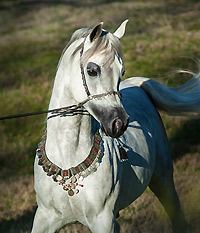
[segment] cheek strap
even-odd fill
[[[82,79],[83,85],[86,93],[88,97],[91,95],[87,85],[84,71],[82,61],[81,63],[81,59],[80,60],[80,66]],[[83,53],[83,48],[85,47],[83,47],[80,52],[80,58],[81,58]]]

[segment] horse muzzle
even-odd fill
[[[106,135],[111,137],[113,138],[117,138],[123,135],[127,128],[129,123],[129,117],[125,111],[122,107],[118,107],[120,108],[108,109],[104,110],[100,116],[100,121],[102,130]]]

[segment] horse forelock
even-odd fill
[[[100,54],[104,56],[105,57],[104,62],[105,65],[108,66],[112,64],[115,58],[116,54],[122,58],[123,60],[123,55],[119,40],[119,39],[112,34],[107,32],[108,31],[103,31],[100,37],[97,38],[93,43],[92,47],[86,51],[83,55],[82,60],[83,63],[86,63],[93,55]],[[70,40],[64,49],[61,56],[61,60],[64,54],[69,47],[76,41],[80,39],[85,38],[89,35],[92,29],[93,28],[82,28],[74,32]],[[74,49],[74,51],[71,56],[71,60],[73,60],[77,53],[83,49],[84,47],[85,39],[81,44]]]
[[[112,34],[110,33],[104,33],[103,31],[102,35],[95,40],[94,43],[91,48],[87,50],[84,54],[82,59],[83,63],[85,63],[94,55],[102,54],[100,55],[104,57],[104,64],[105,66],[109,66],[113,63],[116,54],[122,58],[123,58],[123,55],[120,44],[119,39]]]

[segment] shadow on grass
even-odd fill
[[[28,0],[30,1],[24,0],[10,0],[9,2],[4,0],[0,2],[0,10],[8,9],[12,7],[23,6],[43,5],[47,6],[56,5],[67,5],[75,7],[89,7],[98,6],[111,3],[118,2],[122,3],[125,2],[131,2],[131,0],[92,0],[88,1],[76,0]],[[171,5],[170,4],[166,2],[167,3],[163,6],[156,8],[158,7],[153,7],[152,9],[158,11],[156,10],[166,13],[173,13],[171,14],[177,13],[177,9],[172,5],[170,8],[166,7]],[[191,0],[189,4],[187,0],[182,0],[181,3],[185,5],[186,4],[190,6],[191,5],[199,2],[199,0]],[[186,10],[182,9],[183,12]],[[178,5],[176,4],[175,4],[176,6]]]
[[[0,9],[9,9],[10,7],[23,6],[40,5],[50,5],[48,6],[55,5],[68,5],[76,7],[86,7],[97,6],[108,3],[108,4],[114,2],[123,2],[126,0],[105,0],[89,1],[85,2],[80,0],[73,0],[75,1],[69,0],[33,0],[27,1],[23,0],[13,1],[11,0],[8,5],[8,3],[6,1],[2,1],[0,5]]]
[[[36,209],[36,207],[35,206],[32,210],[28,210],[24,211],[24,213],[20,216],[15,219],[12,219],[8,220],[4,219],[0,221],[0,232],[7,233],[19,233],[30,232],[32,227],[33,219]]]
[[[172,156],[175,161],[178,157],[179,158],[188,153],[200,153],[200,120],[195,120],[197,119],[193,120],[187,120],[178,128],[177,128],[175,132],[169,139],[171,145],[172,151]]]

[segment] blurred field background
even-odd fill
[[[129,19],[125,36],[120,40],[123,49],[126,72],[125,78],[132,76],[143,76],[153,78],[164,84],[171,86],[178,86],[192,76],[180,74],[174,74],[173,71],[180,68],[198,72],[198,66],[193,59],[200,59],[200,0],[162,0],[136,1],[74,0],[8,0],[0,2],[0,116],[19,113],[46,110],[49,102],[58,61],[62,51],[74,31],[79,28],[91,26],[103,21],[105,29],[113,32],[124,19]],[[9,233],[19,232],[21,233],[30,232],[36,205],[33,183],[33,165],[36,147],[45,127],[45,116],[38,116],[0,122],[0,232]],[[162,115],[169,139],[171,143],[174,166],[174,173],[175,183],[187,221],[191,226],[192,232],[199,233],[200,231],[200,121]],[[147,189],[139,199],[120,213],[119,221],[122,233],[140,232],[145,233],[171,232],[170,224],[166,215],[155,196]],[[63,233],[90,232],[87,228],[79,224],[72,224],[59,231]]]

